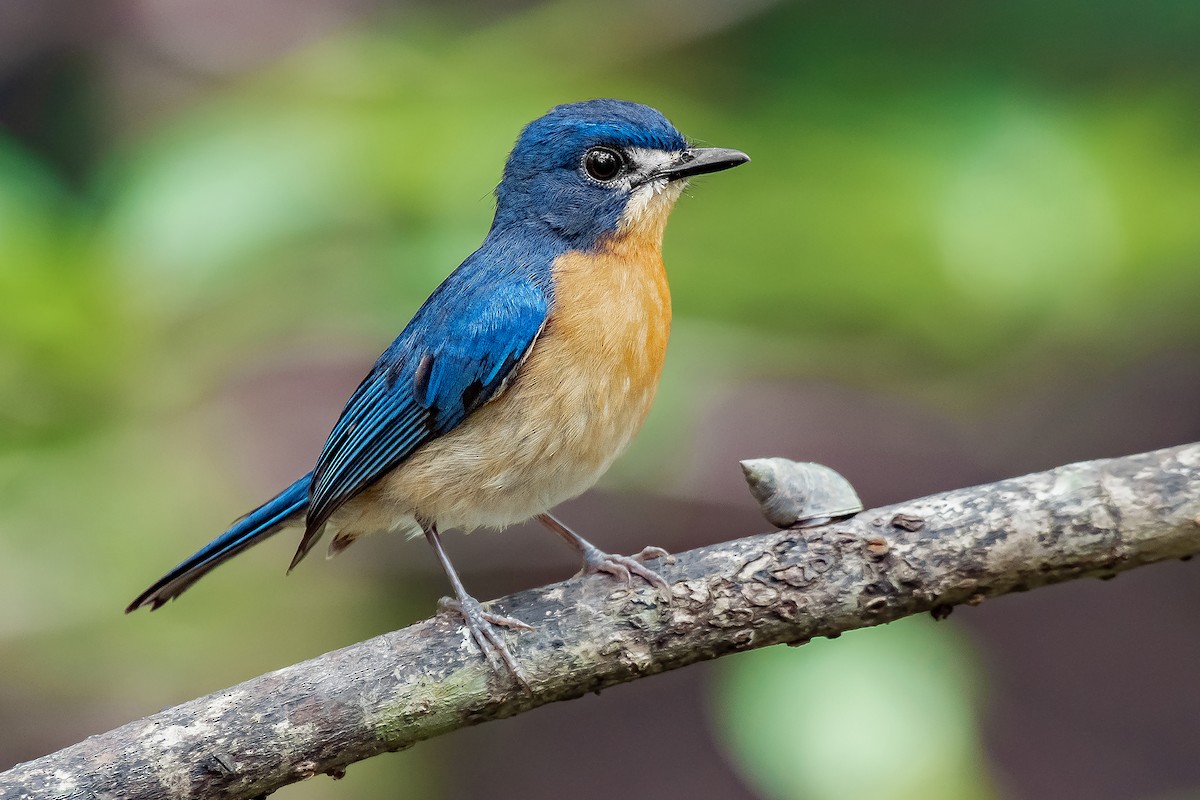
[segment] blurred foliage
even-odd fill
[[[115,613],[148,578],[258,499],[227,471],[242,458],[213,403],[232,375],[255,372],[294,342],[349,342],[380,350],[437,282],[478,244],[491,217],[490,193],[519,127],[555,103],[596,96],[623,96],[656,105],[699,142],[743,148],[755,162],[688,191],[666,236],[679,327],[666,386],[642,443],[621,468],[645,488],[665,481],[647,466],[689,431],[680,421],[713,381],[748,373],[821,375],[905,392],[919,378],[937,378],[938,405],[1000,402],[1064,359],[1105,369],[1165,347],[1200,344],[1200,115],[1200,5],[1182,0],[980,4],[621,2],[604,7],[558,1],[474,17],[472,4],[409,10],[332,33],[239,80],[207,85],[170,114],[150,120],[121,117],[120,103],[67,102],[48,151],[62,153],[68,130],[83,154],[100,153],[90,170],[42,158],[16,136],[0,134],[0,592],[3,671],[40,702],[115,704],[129,717],[376,632],[428,609],[436,587],[378,588],[337,565],[298,574],[276,592],[277,553],[249,553],[239,575],[214,574],[204,598],[134,624]],[[791,651],[777,649],[731,661],[720,701],[719,727],[751,781],[771,797],[931,796],[984,797],[973,730],[972,663],[947,629],[907,624]],[[411,796],[432,792],[417,754],[405,756]],[[103,99],[113,75],[76,70]],[[319,614],[304,599],[317,591],[330,600]],[[860,795],[832,779],[848,769]],[[925,736],[896,736],[918,724]]]
[[[756,651],[723,662],[714,700],[715,729],[750,783],[772,800],[843,800],[847,798],[892,798],[896,800],[983,800],[996,796],[985,771],[976,730],[974,668],[969,650],[956,633],[925,618],[910,618],[886,626],[851,632],[836,641],[814,640],[799,651],[780,646]]]

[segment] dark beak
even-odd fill
[[[688,148],[675,161],[658,171],[657,177],[665,177],[670,181],[683,179],[698,175],[716,172],[735,167],[750,161],[749,156],[739,150],[720,148]]]

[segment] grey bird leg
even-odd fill
[[[656,572],[644,566],[643,561],[660,558],[671,559],[670,554],[662,548],[650,546],[645,548],[639,553],[631,557],[606,553],[573,531],[549,513],[544,513],[535,517],[538,521],[568,542],[583,558],[583,566],[579,574],[590,574],[602,572],[608,572],[628,584],[632,583],[632,575],[637,575],[652,585],[665,591],[670,599],[670,586],[666,580]]]
[[[424,532],[453,588],[457,599],[443,598],[439,603],[439,611],[451,611],[462,617],[475,642],[492,668],[501,672],[501,659],[518,682],[528,689],[530,685],[526,675],[507,647],[502,636],[493,626],[534,630],[531,626],[513,618],[494,614],[485,611],[477,600],[468,594],[443,548],[438,531],[434,525],[422,525]]]

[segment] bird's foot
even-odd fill
[[[632,584],[632,576],[637,575],[653,586],[662,590],[670,597],[670,585],[660,574],[644,565],[645,561],[656,559],[673,561],[673,557],[665,550],[659,547],[649,546],[633,557],[607,553],[586,542],[582,551],[583,566],[579,574],[583,575],[604,572],[613,575],[628,585]]]
[[[473,639],[492,668],[499,673],[504,665],[517,681],[527,690],[532,689],[527,676],[507,647],[502,636],[495,627],[502,627],[511,629],[534,630],[532,626],[514,618],[496,614],[484,610],[480,603],[472,597],[467,596],[463,601],[443,596],[438,603],[438,611],[453,613],[463,619]]]

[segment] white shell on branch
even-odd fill
[[[773,524],[780,528],[817,526],[839,518],[849,517],[863,510],[863,505],[850,483],[836,471],[821,464],[806,462],[796,462],[783,458],[744,459],[740,463],[752,495],[757,499],[765,517]]]

